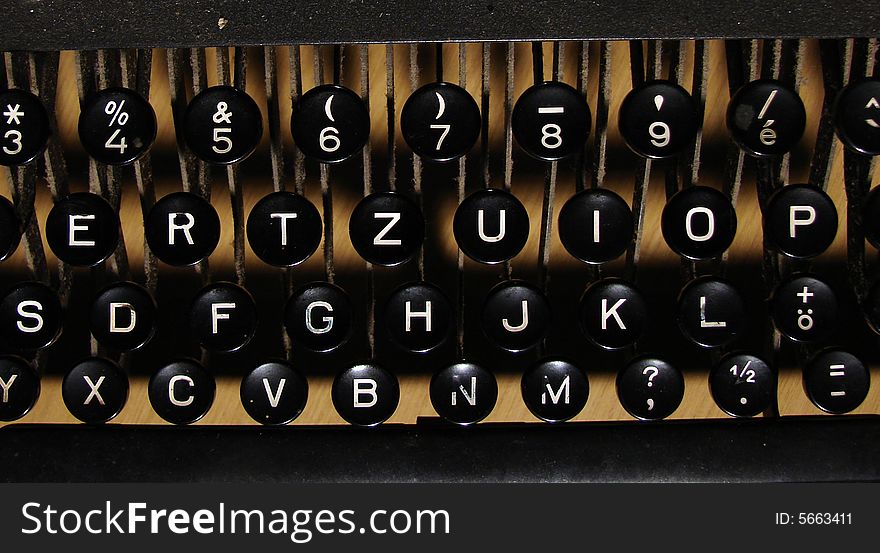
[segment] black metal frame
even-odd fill
[[[786,0],[772,3],[762,0],[627,0],[434,0],[401,0],[378,2],[353,2],[349,0],[123,0],[97,3],[92,0],[9,0],[2,10],[4,32],[0,36],[0,50],[50,50],[147,47],[199,47],[229,45],[312,44],[373,42],[643,39],[743,38],[819,38],[870,37],[880,34],[880,11],[877,2],[850,0]]]

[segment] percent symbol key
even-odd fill
[[[109,165],[125,165],[133,162],[145,154],[156,138],[157,125],[154,111],[149,103],[139,94],[132,90],[120,87],[101,90],[91,95],[83,105],[78,124],[78,130],[81,142],[89,155],[99,162]]]

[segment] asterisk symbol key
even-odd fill
[[[19,111],[20,109],[20,104],[17,104],[13,107],[12,105],[6,104],[7,111],[3,112],[3,116],[7,117],[6,124],[12,124],[19,125],[21,124],[20,117],[23,117],[25,115],[23,111]]]

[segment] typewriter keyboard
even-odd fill
[[[880,82],[877,78],[877,40],[755,40],[520,42],[7,52],[0,76],[0,168],[7,183],[0,197],[0,421],[207,424],[349,424],[367,426],[433,417],[464,426],[484,421],[657,420],[880,412],[878,373],[880,202],[872,156],[880,154]]]

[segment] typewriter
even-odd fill
[[[117,2],[91,6],[73,0],[11,1],[0,34],[0,164],[5,182],[0,208],[0,479],[16,481],[226,480],[321,481],[826,481],[880,479],[880,391],[878,381],[880,197],[872,160],[880,151],[879,15],[858,2],[725,3],[521,0],[353,3],[342,1]]]

